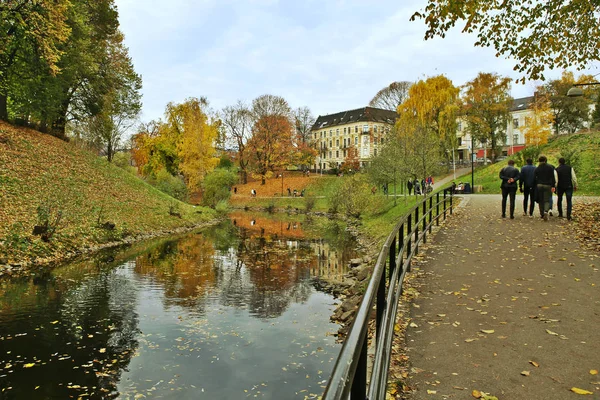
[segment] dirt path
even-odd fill
[[[518,212],[514,220],[500,218],[500,197],[496,195],[478,195],[465,198],[455,215],[435,236],[433,244],[419,263],[416,282],[420,295],[411,307],[411,322],[405,335],[409,367],[408,385],[414,392],[402,395],[408,399],[473,399],[472,390],[488,393],[500,399],[519,400],[560,400],[580,397],[570,389],[580,388],[594,393],[584,398],[600,399],[600,375],[591,374],[600,367],[600,253],[582,249],[575,241],[565,219],[553,218],[546,222],[537,217],[524,217]]]

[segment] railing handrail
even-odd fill
[[[387,380],[397,308],[405,274],[410,270],[410,264],[413,255],[417,253],[419,244],[426,241],[427,230],[431,231],[434,220],[439,226],[440,205],[443,205],[443,214],[445,220],[447,210],[446,205],[450,203],[449,211],[452,215],[453,201],[452,185],[427,195],[406,213],[394,227],[382,246],[370,279],[349,331],[345,339],[324,393],[322,399],[348,399],[349,394],[352,400],[377,399],[385,399]],[[367,395],[367,331],[371,312],[375,304],[377,299],[376,348],[372,372]],[[390,277],[386,295],[386,260],[389,256]],[[420,208],[423,207],[423,215],[419,218]],[[442,190],[444,195],[441,201],[439,195]],[[433,204],[434,195],[438,200]],[[396,242],[400,245],[396,252]],[[437,212],[433,218],[434,207]],[[413,214],[415,214],[413,226]],[[420,233],[421,224],[423,229]]]

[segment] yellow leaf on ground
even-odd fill
[[[471,394],[472,394],[473,397],[478,399],[482,397],[482,396],[481,392],[477,390],[473,390]]]
[[[539,367],[539,363],[530,360],[529,363],[534,366],[537,367]]]
[[[530,371],[523,371],[522,370],[521,375],[525,376],[529,376],[530,375]]]
[[[575,393],[577,394],[584,395],[590,395],[594,393],[583,389],[582,389],[574,387],[573,386],[570,390]]]
[[[591,371],[590,369],[590,374],[592,375],[596,375],[598,374],[598,370],[596,370],[592,369]]]
[[[492,330],[488,330],[482,329],[481,332],[488,334],[492,334],[496,331]]]

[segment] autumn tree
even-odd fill
[[[405,101],[408,96],[409,90],[412,84],[411,82],[403,81],[396,81],[378,91],[376,95],[369,101],[369,106],[372,107],[393,111],[397,111],[399,106]]]
[[[421,80],[410,87],[408,97],[398,109],[399,117],[396,123],[395,130],[398,137],[394,140],[400,140],[406,148],[407,157],[403,162],[410,166],[411,173],[423,178],[434,172],[443,154],[443,143],[447,142],[449,137],[456,134],[456,119],[458,112],[458,99],[459,89],[455,87],[449,79],[444,76],[440,75]]]
[[[480,72],[475,79],[464,85],[462,112],[467,123],[466,130],[472,137],[481,143],[490,146],[493,160],[500,154],[502,145],[506,140],[506,128],[511,104],[510,89],[511,79],[507,77],[502,77],[494,73],[484,73]]]
[[[367,170],[371,180],[379,185],[394,185],[394,195],[396,191],[397,184],[405,182],[416,172],[412,167],[412,160],[414,160],[412,151],[413,149],[409,147],[411,136],[407,135],[400,135],[394,132],[385,143],[379,154],[372,159]],[[396,202],[395,196],[393,201]]]
[[[526,117],[524,131],[525,143],[528,145],[533,145],[538,146],[548,142],[548,138],[552,132],[552,126],[554,119],[551,108],[551,103],[547,95],[539,94],[535,96],[533,103],[532,101],[530,108],[532,115],[528,117]]]
[[[360,160],[357,147],[352,144],[346,151],[346,156],[342,165],[340,169],[342,173],[349,173],[356,172],[360,171]]]
[[[576,83],[582,83],[593,82],[594,78],[588,75],[581,75],[577,80],[572,72],[568,71],[564,71],[560,79],[551,80],[540,88],[540,92],[545,96],[549,97],[554,121],[554,134],[565,133],[573,133],[582,127],[586,121],[589,121],[589,106],[591,103],[590,98],[592,93],[590,88],[584,88],[584,96],[578,97],[569,97],[566,95],[569,89]]]
[[[220,116],[223,128],[225,131],[226,139],[236,151],[236,160],[240,170],[240,178],[242,183],[247,183],[247,172],[249,161],[249,156],[246,150],[247,144],[251,136],[251,132],[253,120],[249,107],[240,100],[235,105],[226,107],[221,111]]]
[[[60,71],[58,63],[65,50],[61,46],[70,36],[71,30],[67,23],[67,16],[72,3],[68,0],[46,0],[34,1],[12,0],[3,0],[0,4],[0,120],[8,120],[8,101],[22,77],[41,72],[54,76]]]
[[[220,121],[210,118],[207,111],[208,101],[204,98],[190,98],[181,104],[168,103],[166,112],[167,128],[172,135],[177,137],[177,153],[179,160],[179,171],[183,174],[188,188],[192,190],[200,188],[200,184],[206,175],[215,168],[219,160],[216,153],[215,145],[218,135]]]
[[[260,177],[263,185],[268,177],[272,176],[275,171],[281,170],[289,164],[294,152],[291,133],[293,129],[290,119],[285,116],[279,115],[264,115],[254,125],[252,131],[252,137],[248,143],[248,149],[250,157],[250,166],[255,176]]]
[[[425,9],[413,14],[410,20],[423,19],[427,27],[424,39],[442,38],[458,23],[464,23],[462,33],[476,33],[477,37],[476,46],[485,47],[493,46],[497,56],[505,56],[516,60],[515,70],[523,74],[522,83],[527,78],[535,80],[544,78],[544,70],[560,68],[564,69],[574,67],[581,71],[592,61],[600,59],[600,47],[597,42],[600,32],[598,17],[600,10],[600,3],[596,1],[582,0],[556,0],[525,2],[518,0],[476,0],[470,1],[448,0],[444,1],[429,0]]]

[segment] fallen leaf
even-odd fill
[[[521,375],[525,376],[529,376],[530,375],[530,371],[523,371],[522,370]]]
[[[435,394],[438,392],[435,390],[427,390],[427,394]]]
[[[574,387],[573,386],[570,390],[575,393],[577,394],[584,395],[590,395],[594,393],[583,389],[582,389]]]
[[[558,336],[558,333],[556,333],[547,329],[546,330],[546,331],[548,334]]]
[[[28,364],[24,364],[23,367],[24,368],[30,368],[36,365],[34,364],[36,363],[26,363]]]
[[[530,360],[529,363],[534,366],[537,367],[539,367],[539,363]]]
[[[473,390],[472,393],[471,393],[474,398],[480,399],[482,396],[481,392],[477,390]]]
[[[492,334],[496,331],[492,330],[488,330],[482,329],[481,332],[488,334]]]
[[[598,370],[595,370],[593,369],[588,372],[592,375],[596,375],[598,374]]]

